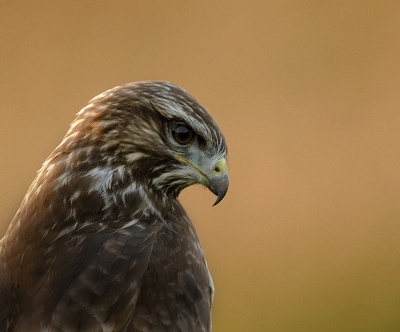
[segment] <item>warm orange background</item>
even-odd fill
[[[187,89],[213,113],[228,140],[231,187],[224,201],[211,209],[215,196],[199,187],[187,189],[181,198],[199,231],[215,281],[214,331],[361,331],[400,331],[400,2],[395,0],[277,1],[132,1],[0,1],[0,157],[0,205],[1,235],[5,231],[37,169],[62,138],[75,114],[90,98],[106,89],[125,82],[149,79],[171,80]]]

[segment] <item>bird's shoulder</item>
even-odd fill
[[[65,238],[60,237],[50,246],[36,250],[44,256],[40,260],[34,259],[35,267],[26,266],[24,271],[18,276],[18,280],[12,279],[5,289],[9,290],[15,288],[14,295],[22,306],[18,309],[19,316],[14,323],[16,331],[32,330],[45,328],[49,331],[65,330],[70,331],[86,331],[111,330],[122,327],[127,324],[139,294],[141,278],[148,265],[157,233],[162,226],[153,218],[145,218],[124,228],[102,227],[98,225],[88,226],[85,232],[77,232]],[[8,314],[9,318],[16,315],[16,312]],[[12,308],[12,306],[4,304],[5,308]]]

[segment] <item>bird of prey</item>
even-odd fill
[[[164,81],[145,81],[126,84],[109,90],[92,99],[77,115],[65,137],[43,164],[25,196],[0,245],[0,331],[59,331],[70,332],[81,331],[98,332],[147,331],[202,332],[211,330],[211,309],[214,287],[196,230],[179,201],[178,196],[182,189],[194,184],[202,184],[217,196],[216,204],[222,200],[228,189],[227,150],[225,138],[209,112],[182,88]]]

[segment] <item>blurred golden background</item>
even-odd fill
[[[151,79],[170,80],[186,89],[214,114],[228,141],[231,188],[222,203],[211,209],[215,196],[197,187],[186,189],[181,198],[199,232],[216,285],[216,294],[213,315],[214,331],[400,331],[400,2],[371,0],[301,1],[288,0],[214,1],[4,1],[0,3],[0,85],[1,91],[0,116],[0,236],[4,233],[42,162],[61,140],[74,116],[93,96],[109,88],[126,82]]]

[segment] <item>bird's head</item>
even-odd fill
[[[118,178],[122,182],[129,182],[132,178],[137,182],[172,195],[178,195],[183,188],[198,183],[208,187],[217,197],[216,204],[222,200],[228,189],[228,177],[226,161],[227,155],[226,142],[218,126],[208,111],[202,106],[186,91],[171,83],[160,81],[146,81],[124,85],[109,90],[92,99],[88,105],[80,111],[59,148],[71,154],[71,161],[75,158],[89,160],[97,168],[89,170],[95,175],[95,170],[101,175],[101,169],[111,169],[115,175],[113,181]]]

